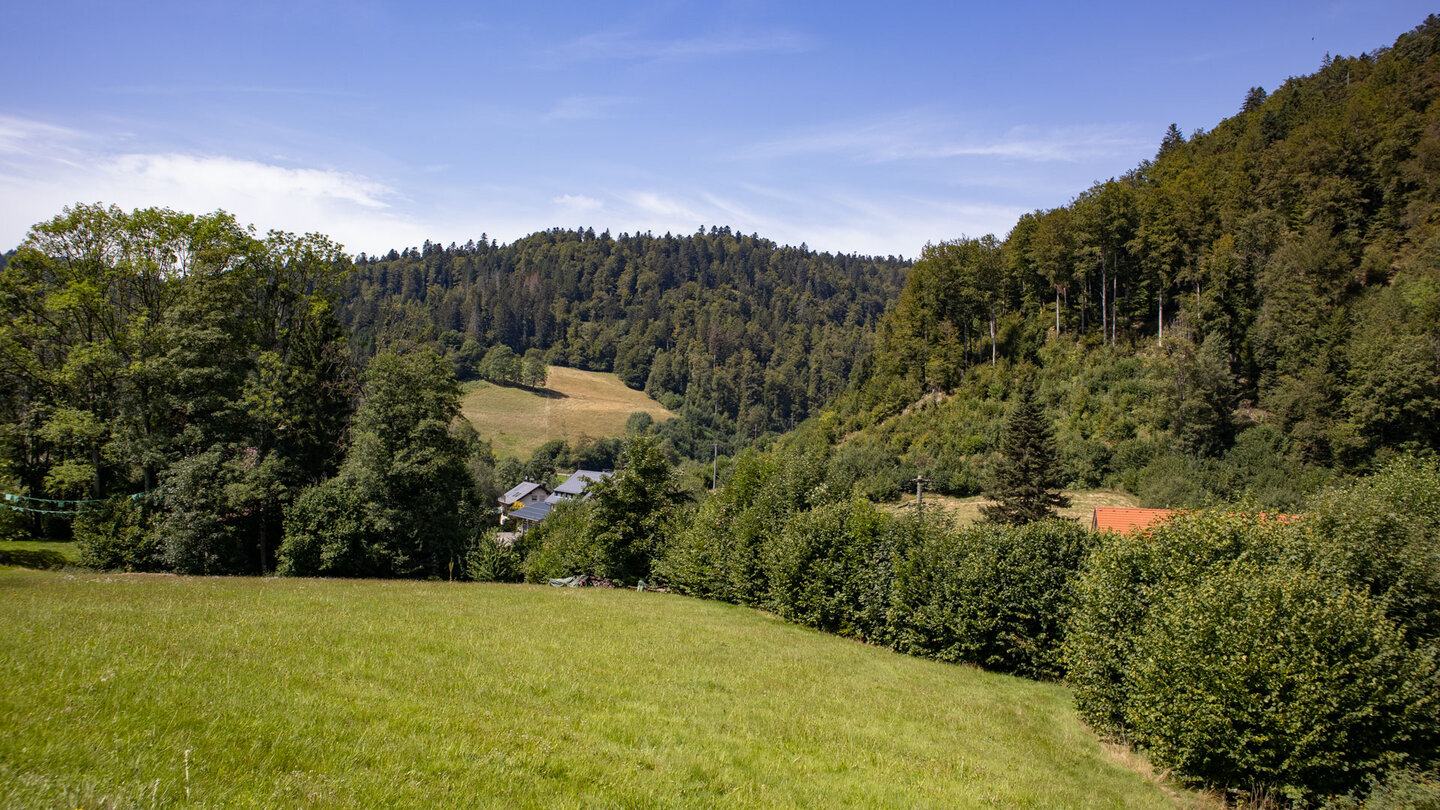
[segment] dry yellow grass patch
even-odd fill
[[[628,388],[613,374],[550,366],[546,394],[482,382],[467,391],[462,400],[461,412],[483,437],[490,439],[497,455],[514,455],[523,459],[547,441],[559,438],[574,443],[584,437],[599,438],[623,435],[626,421],[636,411],[648,412],[658,422],[675,415],[643,393]]]
[[[1071,506],[1059,511],[1062,517],[1081,521],[1088,524],[1093,511],[1098,507],[1136,507],[1140,504],[1136,497],[1127,493],[1111,490],[1082,490],[1064,492],[1071,499]],[[956,523],[966,524],[981,520],[981,507],[992,502],[982,496],[957,498],[926,493],[924,500],[926,510],[938,508],[952,518]],[[911,494],[894,506],[913,511],[915,495]]]

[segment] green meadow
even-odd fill
[[[482,584],[117,575],[9,570],[0,578],[0,807],[264,806],[269,807],[1175,807],[1201,802],[1133,769],[1077,722],[1067,689],[901,655],[791,625],[749,609],[663,594]]]

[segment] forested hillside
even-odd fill
[[[791,428],[844,389],[856,358],[868,353],[874,326],[900,289],[907,261],[820,253],[716,228],[687,236],[595,233],[591,230],[550,230],[503,245],[484,239],[444,248],[432,243],[381,258],[360,256],[346,285],[340,315],[352,332],[352,344],[360,357],[397,342],[427,342],[451,359],[460,378],[472,376],[488,348],[503,345],[520,355],[533,348],[548,352],[549,363],[615,373],[630,387],[643,390],[682,416],[666,429],[682,451],[708,456],[712,437],[744,443]]]
[[[1120,178],[1097,183],[1063,207],[1025,215],[1006,238],[961,238],[926,247],[848,395],[801,436],[839,444],[840,459],[873,461],[867,493],[895,492],[894,483],[921,471],[945,490],[965,494],[979,490],[1015,378],[1033,375],[1055,426],[1068,474],[1079,485],[1126,485],[1157,505],[1179,505],[1249,493],[1277,505],[1289,505],[1335,470],[1362,470],[1397,451],[1433,452],[1440,444],[1440,50],[1440,18],[1433,17],[1388,48],[1355,57],[1329,59],[1314,75],[1291,79],[1273,92],[1251,88],[1238,114],[1188,138],[1172,126],[1154,157]]]

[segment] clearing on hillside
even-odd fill
[[[480,382],[468,385],[461,404],[462,413],[482,436],[490,439],[497,456],[512,455],[527,459],[539,446],[552,439],[564,439],[573,443],[583,436],[594,438],[623,436],[626,420],[636,411],[648,412],[657,422],[671,418],[675,415],[642,392],[629,389],[613,374],[550,365],[546,389],[541,392]]]
[[[1077,720],[1066,688],[915,658],[805,629],[749,609],[665,594],[439,582],[225,578],[54,573],[8,570],[0,579],[0,705],[0,807],[216,806],[339,807],[1093,807],[1162,808],[1197,802],[1125,767]]]
[[[1078,490],[1063,492],[1070,499],[1071,505],[1059,511],[1060,517],[1079,521],[1088,526],[1094,510],[1098,507],[1139,507],[1139,499],[1129,493],[1113,490]],[[938,508],[961,525],[981,521],[981,507],[992,502],[982,496],[961,498],[925,493],[924,506],[926,510]],[[898,510],[913,511],[915,503],[914,495],[913,492],[892,507]]]

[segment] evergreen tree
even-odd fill
[[[1060,493],[1063,481],[1052,435],[1041,408],[1035,399],[1033,385],[1027,381],[1020,390],[1017,402],[1006,422],[1001,457],[995,468],[992,488],[985,494],[997,503],[982,507],[983,516],[990,522],[1018,525],[1056,516],[1055,509],[1070,505],[1068,499]]]

